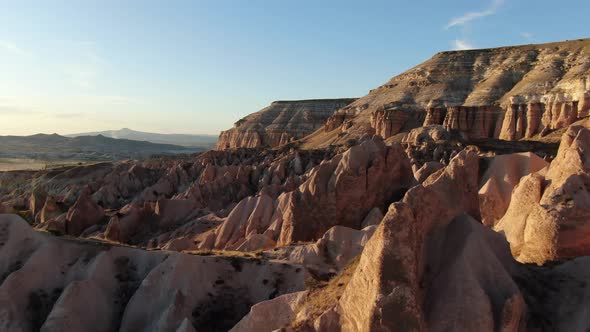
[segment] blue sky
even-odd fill
[[[359,97],[396,75],[416,65],[442,50],[492,47],[516,44],[536,43],[590,37],[590,1],[570,0],[566,2],[524,0],[446,1],[284,1],[277,0],[155,1],[138,0],[56,1],[0,0],[0,134],[67,133],[123,128],[168,133],[217,133],[245,115],[256,111],[275,100],[342,97]]]

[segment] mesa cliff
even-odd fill
[[[337,110],[348,105],[356,99],[350,98],[341,99],[327,99],[271,102],[271,105],[236,122],[233,128],[222,132],[219,137],[217,148],[219,150],[242,147],[246,148],[273,147],[288,143],[296,139],[302,138],[323,126],[326,120]]]
[[[384,139],[420,126],[440,125],[449,130],[461,130],[471,139],[494,138],[509,140],[530,139],[567,126],[589,115],[590,105],[590,38],[556,43],[461,51],[441,52],[419,65],[399,75],[332,115],[322,130],[306,139],[308,145],[318,147],[360,137],[366,133],[381,135]],[[341,135],[333,135],[335,130]]]

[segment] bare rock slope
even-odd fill
[[[195,256],[173,252],[153,251],[114,246],[103,243],[56,237],[33,230],[25,221],[14,215],[0,215],[0,331],[151,331],[226,331],[244,316],[253,304],[287,293],[304,290],[304,276],[301,268],[293,265],[252,258],[213,256]]]
[[[245,147],[249,148],[262,147],[273,147],[284,144],[303,137],[322,127],[328,118],[337,110],[356,100],[348,97],[348,99],[330,99],[287,101],[275,101],[271,105],[236,122],[233,128],[222,132],[219,137],[217,148],[222,149]]]
[[[463,51],[441,52],[423,63],[393,78],[388,82],[335,113],[328,121],[326,127],[305,140],[309,146],[321,146],[361,136],[368,132],[377,134],[386,138],[422,125],[441,125],[448,129],[461,130],[471,138],[498,138],[509,140],[534,137],[571,124],[577,119],[587,117],[590,109],[590,38],[556,43]],[[333,131],[345,134],[334,136]]]

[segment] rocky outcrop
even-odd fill
[[[355,273],[347,286],[339,303],[343,331],[403,330],[408,331],[443,331],[452,329],[458,331],[517,331],[522,323],[525,309],[524,301],[517,285],[511,278],[510,271],[515,267],[506,242],[502,240],[502,236],[482,227],[478,222],[466,215],[461,215],[449,221],[429,225],[422,223],[409,206],[403,203],[392,205],[382,224],[366,247]]]
[[[75,203],[68,211],[65,219],[65,223],[63,233],[76,236],[80,235],[85,230],[90,227],[102,222],[105,216],[103,208],[93,201],[87,193],[83,192]]]
[[[400,145],[386,146],[378,136],[371,139],[367,139],[330,159],[321,163],[309,171],[307,180],[294,190],[282,193],[275,201],[264,195],[243,199],[232,211],[224,223],[216,232],[215,248],[235,249],[255,234],[262,234],[280,246],[302,241],[316,241],[330,228],[337,225],[359,229],[365,217],[375,207],[383,208],[412,185],[414,180],[408,159]]]
[[[494,157],[481,179],[479,193],[479,198],[481,217],[482,223],[487,226],[493,226],[503,217],[507,210],[511,200],[512,191],[523,177],[547,167],[550,164],[532,152],[501,155]]]
[[[385,108],[374,111],[371,115],[371,126],[375,131],[376,134],[384,138],[387,138],[396,134],[402,131],[402,129],[407,128],[407,124],[412,116],[410,112],[404,110],[397,107]]]
[[[190,249],[195,247],[185,245],[190,242],[201,248],[213,248],[206,240],[210,230],[219,224],[218,220],[226,216],[240,200],[251,195],[262,194],[274,200],[283,192],[294,190],[307,179],[309,171],[324,160],[332,158],[336,152],[332,149],[306,151],[293,149],[264,150],[260,149],[240,149],[224,151],[209,151],[198,155],[169,158],[160,157],[146,160],[72,167],[34,172],[0,173],[1,188],[0,203],[2,212],[14,213],[18,212],[37,227],[54,232],[86,237],[92,237],[152,248]],[[259,234],[240,249],[267,247],[273,243]],[[104,211],[104,218],[98,218],[93,211]],[[202,218],[213,213],[214,217]]]
[[[414,176],[417,182],[420,183],[424,182],[428,177],[444,167],[444,165],[439,162],[431,161],[432,162],[427,162],[421,167],[414,172]]]
[[[247,313],[252,305],[288,293],[304,290],[304,276],[301,268],[289,264],[242,257],[200,256],[160,251],[149,251],[108,245],[103,243],[66,240],[33,230],[25,221],[14,215],[1,215],[0,223],[0,331],[143,331],[147,330],[168,331],[183,331],[200,330],[227,331]]]
[[[424,183],[409,190],[401,202],[393,203],[372,237],[366,244],[359,260],[354,261],[336,277],[321,287],[263,303],[249,313],[235,329],[251,326],[264,330],[263,317],[281,314],[281,321],[272,320],[268,330],[284,327],[308,331],[449,331],[504,331],[582,329],[588,324],[585,305],[589,298],[586,285],[590,272],[586,264],[587,256],[566,263],[540,268],[520,264],[512,257],[509,244],[504,236],[479,223],[474,217],[479,214],[477,196],[479,166],[481,161],[476,152],[468,149],[460,152],[445,168],[429,177]],[[532,161],[515,163],[523,167]]]
[[[436,124],[441,125],[448,130],[459,130],[463,132],[470,138],[482,138],[497,137],[499,119],[501,119],[503,111],[499,107],[493,106],[454,106],[445,108],[430,108],[426,110],[427,114],[427,118],[423,125],[431,125]],[[445,114],[441,122],[440,115]]]
[[[285,144],[305,136],[322,127],[328,118],[337,110],[349,104],[356,99],[330,99],[287,101],[275,101],[269,106],[255,113],[249,115],[235,123],[234,128],[224,131],[220,134],[217,146],[218,150],[237,148],[273,147]]]
[[[511,276],[516,272],[517,264],[511,256],[508,245],[502,236],[483,226],[469,215],[478,215],[477,190],[479,159],[475,151],[465,150],[456,156],[446,168],[428,178],[424,183],[409,190],[401,202],[392,204],[376,232],[366,245],[349,281],[345,282],[343,294],[325,311],[342,331],[386,331],[390,330],[419,331],[429,330],[438,331],[452,330],[469,331],[518,331],[524,324],[525,303],[518,286]],[[314,331],[318,319],[306,316],[312,304],[302,304],[298,314],[299,325]]]
[[[304,301],[308,291],[303,291],[289,294],[286,294],[269,301],[265,301],[257,304],[252,307],[248,315],[246,316],[229,331],[231,332],[272,331],[278,330],[287,325],[296,318],[296,310]]]
[[[513,255],[520,261],[541,264],[547,261],[590,255],[590,223],[590,129],[579,126],[571,126],[563,136],[557,156],[546,170],[533,173],[521,179],[514,191],[506,213],[493,229],[503,232],[510,243]]]
[[[300,264],[317,279],[326,279],[338,274],[356,257],[362,252],[365,245],[377,228],[377,225],[370,225],[360,230],[357,230],[341,226],[335,226],[331,228],[318,240],[315,243],[302,245],[291,245],[277,248],[269,252],[270,257],[272,257]]]
[[[570,41],[546,44],[462,51],[440,52],[425,62],[399,75],[337,112],[346,115],[347,129],[336,139],[330,131],[338,129],[336,125],[325,126],[322,140],[314,135],[308,142],[309,146],[315,146],[328,139],[333,144],[344,144],[347,140],[361,137],[371,130],[385,139],[418,126],[441,125],[448,129],[462,130],[469,138],[500,138],[510,140],[525,138],[534,138],[549,131],[566,127],[574,121],[587,115],[590,108],[590,58],[586,55],[590,49],[590,38]]]
[[[272,228],[281,232],[273,234],[279,236],[278,244],[285,244],[316,239],[332,226],[339,225],[358,229],[367,213],[374,207],[382,207],[392,201],[413,183],[413,178],[408,161],[400,145],[386,146],[376,137],[351,148],[342,154],[336,156],[328,162],[319,165],[310,175],[309,179],[296,190],[282,195],[279,200],[285,208],[281,216],[276,219]],[[385,182],[391,185],[384,186]]]

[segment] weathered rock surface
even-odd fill
[[[240,148],[275,147],[303,137],[322,127],[328,118],[337,110],[356,100],[348,97],[348,99],[330,99],[287,101],[275,101],[269,106],[255,113],[249,115],[235,123],[234,128],[224,131],[220,135],[217,146],[219,150],[234,148]]]
[[[269,252],[271,257],[296,263],[301,264],[318,279],[323,279],[337,274],[343,270],[353,258],[357,257],[362,251],[365,245],[375,231],[378,225],[371,225],[359,230],[341,226],[335,226],[328,230],[322,238],[311,244],[299,245],[293,245],[277,248]]]
[[[507,212],[494,228],[504,233],[511,245],[512,254],[520,261],[542,264],[547,261],[576,257],[590,254],[590,188],[590,129],[579,126],[572,126],[564,133],[557,156],[551,163],[546,171],[537,172],[523,178],[515,189]]]
[[[490,226],[494,226],[504,215],[510,203],[513,188],[518,184],[522,177],[538,171],[548,166],[550,164],[532,152],[502,155],[494,157],[480,182],[479,197],[481,220],[484,225]]]
[[[525,308],[523,299],[516,284],[509,275],[514,263],[503,237],[484,227],[467,215],[461,215],[448,222],[425,224],[426,220],[420,221],[408,205],[401,203],[392,205],[381,226],[366,247],[355,273],[347,286],[339,303],[343,330],[350,331],[402,330],[407,331],[419,331],[423,330],[442,331],[451,329],[457,331],[517,331],[522,320]]]
[[[379,137],[368,139],[327,161],[321,163],[310,171],[307,180],[294,190],[283,193],[275,201],[264,195],[244,199],[234,208],[224,223],[216,232],[215,248],[235,249],[255,234],[262,234],[280,246],[302,241],[315,241],[333,226],[340,225],[359,230],[364,219],[374,206],[382,208],[400,196],[414,181],[409,162],[400,145],[386,146]]]
[[[303,290],[303,271],[295,265],[238,257],[208,256],[195,256],[171,252],[143,250],[112,246],[98,242],[87,242],[62,239],[34,231],[25,221],[14,215],[0,215],[0,331],[177,331],[205,330],[214,331],[227,331],[245,315],[253,304],[284,294]]]
[[[91,199],[87,192],[83,192],[79,197],[76,202],[68,211],[66,216],[65,229],[62,231],[66,234],[77,236],[79,235],[86,229],[101,222],[105,216],[103,208],[93,201]]]
[[[0,195],[2,212],[19,212],[37,227],[57,232],[86,237],[105,238],[114,241],[154,248],[195,249],[186,245],[190,240],[198,247],[211,249],[209,242],[204,246],[210,230],[218,225],[217,218],[226,216],[240,199],[259,193],[274,200],[282,193],[293,190],[307,179],[309,171],[323,160],[331,158],[336,152],[331,150],[311,151],[284,149],[280,150],[240,149],[229,151],[211,151],[190,157],[170,158],[156,158],[139,162],[103,163],[95,165],[65,168],[45,171],[0,173],[0,180],[3,186]],[[258,236],[241,249],[246,250],[260,246],[265,248],[275,243]],[[211,219],[201,219],[212,214],[217,215]],[[176,243],[168,245],[171,240]]]
[[[358,138],[368,133],[375,133],[386,138],[419,126],[441,125],[447,129],[461,130],[470,138],[498,138],[512,140],[531,137],[559,128],[566,127],[577,119],[586,116],[590,109],[590,58],[587,54],[590,50],[590,38],[556,43],[463,51],[441,52],[425,62],[393,78],[385,84],[340,110],[326,122],[331,124],[322,129],[323,134],[306,139],[308,146],[324,146],[328,144],[342,144],[352,138]],[[335,136],[331,133],[337,129],[343,134]]]
[[[232,332],[275,331],[287,325],[295,319],[296,309],[304,302],[307,291],[300,292],[282,295],[272,300],[262,302],[257,304],[252,307],[248,315],[246,316],[230,330]]]
[[[322,297],[331,302],[321,304],[325,311],[324,326],[330,326],[330,330],[353,331],[511,331],[565,329],[584,330],[588,325],[585,303],[590,299],[586,286],[590,276],[585,257],[549,267],[538,268],[519,264],[512,256],[504,235],[487,228],[470,215],[478,214],[477,207],[478,158],[475,152],[467,150],[458,154],[448,166],[409,191],[401,202],[393,203],[374,235],[367,243],[350,279],[338,285],[345,288],[340,297],[331,295],[334,289],[328,286],[313,298],[288,302],[290,325],[302,330],[321,331],[322,315],[313,314],[318,304],[317,299]],[[269,304],[265,315],[274,314]],[[247,316],[250,320],[257,314],[253,311]],[[450,191],[461,197],[452,197]]]

